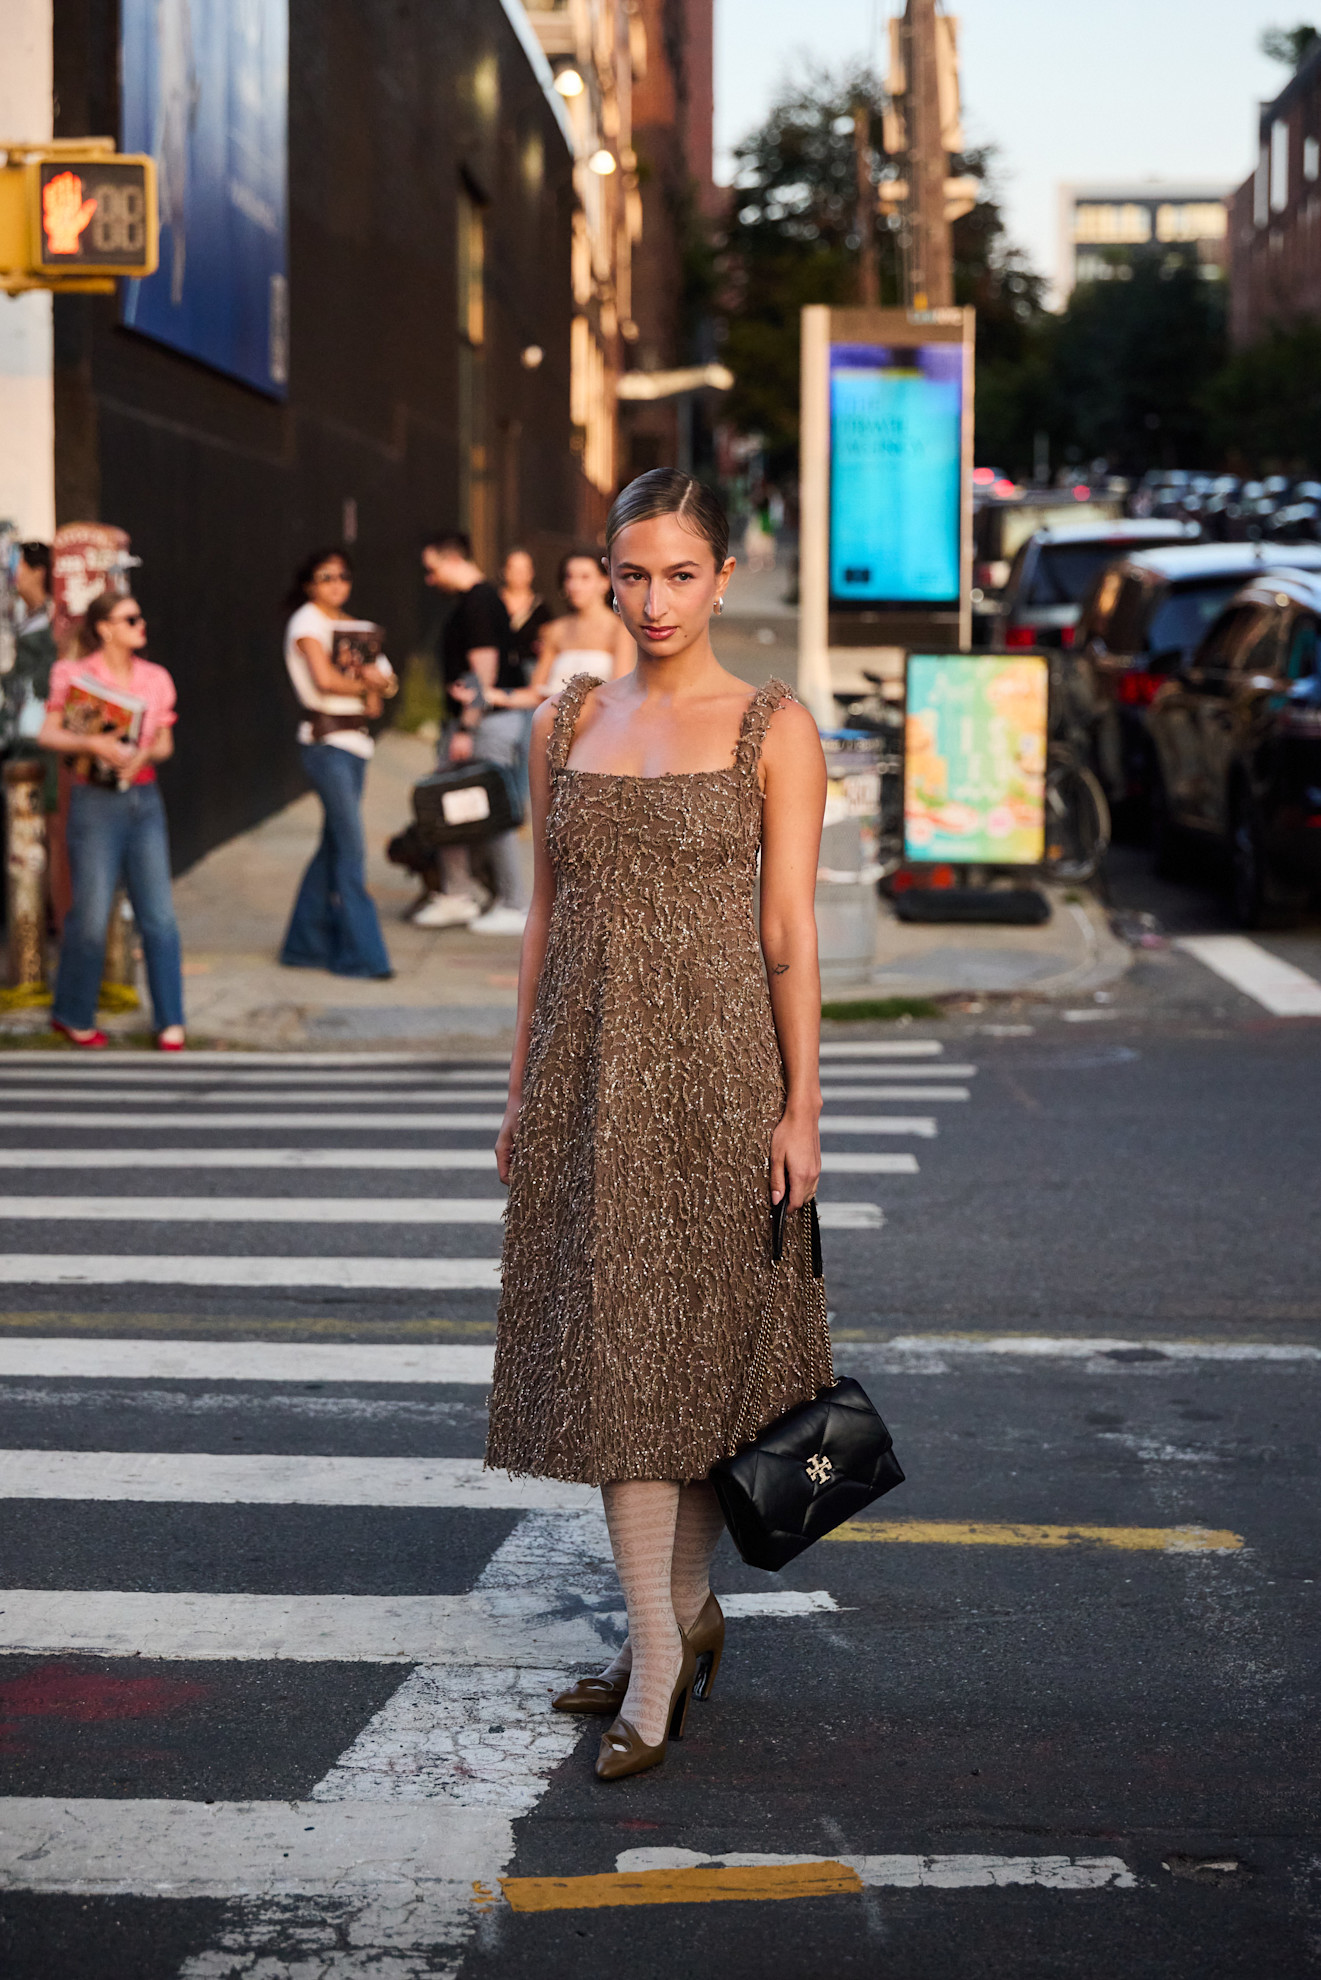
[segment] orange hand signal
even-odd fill
[[[79,252],[81,235],[90,222],[97,208],[97,201],[93,198],[83,199],[83,180],[74,171],[66,171],[49,180],[42,193],[43,224],[49,253],[75,255]]]

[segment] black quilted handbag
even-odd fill
[[[523,814],[511,781],[500,766],[479,760],[442,768],[415,785],[412,795],[414,815],[420,840],[430,851],[445,846],[478,843],[496,834],[519,828]]]
[[[764,1381],[775,1293],[783,1250],[785,1214],[773,1217],[774,1271],[749,1375],[734,1424],[730,1452],[709,1474],[734,1544],[746,1564],[767,1570],[779,1570],[819,1539],[905,1480],[888,1430],[861,1385],[851,1378],[835,1379],[827,1321],[818,1218],[814,1199],[800,1210],[803,1252],[810,1269],[808,1293],[813,1330],[815,1395],[742,1442],[746,1425],[755,1424]]]

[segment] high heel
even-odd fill
[[[707,1599],[695,1620],[682,1634],[694,1653],[696,1665],[693,1696],[704,1701],[711,1697],[722,1656],[725,1638],[725,1618],[714,1593],[708,1593]]]
[[[108,1037],[104,1032],[95,1028],[80,1036],[66,1023],[52,1016],[50,1027],[53,1032],[64,1037],[78,1049],[97,1050],[104,1049],[108,1043]]]
[[[598,1779],[614,1780],[642,1772],[659,1765],[665,1758],[668,1740],[682,1738],[695,1674],[696,1659],[690,1642],[680,1630],[681,1664],[669,1705],[665,1737],[655,1745],[645,1743],[633,1725],[620,1715],[601,1737],[595,1768]]]
[[[552,1699],[552,1709],[562,1712],[616,1716],[622,1707],[629,1679],[629,1672],[624,1672],[613,1678],[600,1674],[583,1677]]]

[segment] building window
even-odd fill
[[[1269,216],[1268,186],[1269,164],[1269,151],[1264,144],[1259,149],[1258,162],[1253,181],[1253,223],[1258,229],[1266,226]]]
[[[1227,231],[1227,210],[1222,201],[1209,201],[1178,204],[1163,204],[1156,209],[1156,238],[1163,242],[1186,242],[1223,239]]]
[[[1074,224],[1074,240],[1080,243],[1116,245],[1144,244],[1150,240],[1152,228],[1150,209],[1144,205],[1133,203],[1080,203],[1075,207]]]
[[[1303,175],[1305,180],[1316,181],[1321,175],[1321,145],[1315,137],[1306,137],[1303,146]]]
[[[1269,179],[1269,200],[1271,212],[1284,212],[1288,204],[1289,126],[1282,120],[1277,120],[1272,123],[1270,138]]]
[[[482,207],[466,185],[459,186],[456,213],[456,326],[458,334],[458,410],[461,525],[472,535],[477,561],[487,565],[493,556],[490,474],[486,426],[485,331],[485,219]]]

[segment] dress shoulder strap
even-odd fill
[[[794,702],[797,698],[786,683],[773,678],[756,691],[745,710],[735,751],[735,767],[748,778],[755,779],[765,736],[773,715],[784,704]]]
[[[584,703],[588,695],[601,684],[600,678],[587,672],[573,676],[560,692],[555,715],[547,745],[547,761],[552,778],[564,769],[571,749],[575,728]]]

